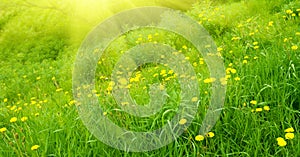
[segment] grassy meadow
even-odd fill
[[[184,54],[186,62],[190,63],[195,70],[200,91],[197,91],[199,107],[197,114],[191,124],[177,140],[159,149],[146,152],[125,152],[111,147],[98,140],[85,126],[81,120],[76,107],[78,105],[73,97],[72,80],[73,70],[77,52],[85,36],[97,23],[121,10],[123,5],[111,5],[113,12],[106,11],[100,18],[101,11],[89,16],[88,11],[77,9],[84,4],[72,5],[72,1],[38,1],[0,0],[0,156],[131,156],[135,157],[142,156],[196,156],[300,156],[300,39],[300,0],[294,0],[207,0],[199,1],[189,7],[180,8],[180,3],[176,3],[176,8],[183,9],[184,13],[199,23],[209,32],[216,44],[218,53],[223,59],[225,67],[227,87],[225,101],[220,117],[215,126],[207,134],[199,135],[201,124],[211,100],[211,84],[215,79],[211,78],[205,61],[192,44],[177,34],[154,28],[137,29],[120,36],[109,45],[98,62],[95,78],[96,86],[92,94],[97,96],[104,112],[102,116],[107,116],[111,121],[124,128],[135,131],[149,131],[157,129],[166,124],[176,113],[180,99],[180,85],[178,78],[184,78],[188,76],[177,76],[167,65],[157,64],[146,64],[136,69],[130,77],[130,83],[125,87],[137,104],[146,104],[150,102],[149,89],[149,84],[159,84],[167,93],[166,103],[158,113],[149,117],[139,117],[133,116],[121,110],[116,103],[111,93],[114,88],[110,77],[114,67],[119,58],[129,49],[144,43],[163,43],[176,49],[178,54]],[[181,119],[178,124],[185,125],[185,120]],[[175,4],[169,3],[160,5],[166,6]],[[128,105],[127,101],[120,105]],[[128,4],[127,8],[133,7]]]

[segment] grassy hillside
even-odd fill
[[[135,71],[131,77],[132,82],[129,88],[131,97],[139,104],[149,104],[149,84],[160,83],[164,85],[169,96],[164,107],[156,116],[141,118],[133,116],[123,112],[118,108],[111,94],[111,75],[113,67],[126,50],[141,44],[156,42],[169,45],[185,56],[196,72],[200,90],[199,99],[199,107],[197,115],[191,124],[178,139],[165,147],[152,151],[140,153],[128,153],[107,146],[90,133],[79,117],[73,95],[72,84],[72,74],[75,58],[81,42],[88,31],[105,18],[122,9],[122,5],[112,6],[112,12],[98,13],[94,15],[90,15],[79,2],[75,5],[69,1],[33,1],[29,2],[17,0],[13,1],[1,0],[0,5],[0,136],[0,156],[300,156],[300,148],[299,122],[300,114],[300,70],[300,2],[296,0],[251,0],[247,1],[231,0],[199,1],[191,6],[186,5],[182,6],[188,16],[195,20],[207,30],[213,38],[223,59],[226,71],[227,87],[225,102],[220,119],[208,134],[198,135],[202,120],[205,115],[202,111],[206,110],[210,102],[211,90],[211,79],[203,56],[197,54],[195,47],[181,36],[173,33],[158,29],[140,29],[126,33],[111,43],[98,63],[96,77],[97,89],[93,92],[99,99],[104,110],[104,115],[120,126],[130,130],[141,131],[153,130],[165,125],[174,115],[178,107],[180,88],[177,76],[165,65],[148,64]],[[180,7],[179,3],[173,4],[171,0],[159,5]],[[134,3],[123,7],[142,6],[134,0]],[[96,8],[95,6],[90,6],[90,11]]]

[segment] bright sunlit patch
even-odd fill
[[[69,7],[71,8],[69,13],[71,22],[70,29],[70,33],[73,40],[74,44],[80,44],[87,34],[90,31],[98,24],[109,17],[119,12],[130,9],[138,7],[151,6],[159,6],[168,7],[173,9],[186,10],[190,8],[198,0],[184,0],[186,1],[178,0],[163,0],[165,1],[157,0],[149,0],[145,1],[137,0],[91,0],[68,0],[66,4],[70,5]]]

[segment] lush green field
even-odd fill
[[[149,104],[149,84],[157,83],[166,89],[168,96],[166,103],[157,115],[145,118],[136,117],[121,111],[116,104],[111,94],[114,87],[110,77],[114,66],[119,58],[129,49],[140,44],[157,42],[169,45],[185,56],[185,60],[190,63],[195,70],[200,89],[199,100],[199,108],[195,118],[191,124],[177,140],[168,145],[157,150],[146,152],[126,152],[112,148],[103,143],[90,133],[81,120],[76,108],[77,104],[73,96],[72,81],[72,73],[77,52],[84,37],[93,27],[96,22],[100,22],[105,17],[78,15],[71,3],[58,1],[46,3],[0,0],[0,7],[0,156],[186,156],[300,156],[300,98],[300,0],[253,0],[245,1],[233,0],[229,1],[221,0],[202,1],[195,4],[189,9],[185,11],[186,15],[199,22],[210,34],[218,47],[217,51],[222,56],[225,67],[227,88],[225,102],[220,118],[208,134],[199,135],[199,130],[206,110],[211,100],[211,83],[215,81],[210,75],[204,59],[196,50],[193,45],[177,34],[158,29],[140,29],[126,33],[113,41],[105,51],[102,58],[98,62],[96,74],[96,87],[92,94],[99,98],[104,115],[123,128],[136,131],[145,131],[157,129],[166,124],[174,115],[178,107],[180,88],[178,77],[186,77],[176,75],[167,65],[147,64],[138,68],[131,76],[130,84],[126,86],[132,98],[139,104]],[[184,125],[185,121],[181,119],[178,124]],[[114,11],[118,11],[123,7],[111,5],[119,8]],[[114,13],[107,13],[106,17]]]

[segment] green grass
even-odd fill
[[[200,100],[198,112],[192,123],[177,140],[166,146],[157,150],[139,153],[129,153],[109,147],[100,141],[89,132],[79,117],[72,93],[72,71],[79,43],[72,39],[74,35],[70,28],[73,20],[71,16],[55,9],[23,6],[17,1],[6,7],[9,3],[0,3],[0,124],[0,128],[7,128],[0,136],[0,156],[178,156],[300,156],[300,137],[299,133],[300,103],[299,95],[300,81],[300,3],[296,0],[259,1],[255,0],[245,1],[227,1],[219,0],[198,3],[184,13],[203,25],[213,37],[223,59],[228,76],[225,102],[220,119],[212,129],[214,137],[207,137],[202,141],[195,140],[201,125],[205,111],[210,101],[211,86],[203,81],[210,77],[207,68],[193,46],[182,37],[173,33],[157,29],[141,29],[129,32],[112,42],[98,63],[96,75],[96,93],[108,118],[120,126],[129,129],[139,131],[153,130],[162,126],[173,117],[176,112],[180,98],[180,91],[178,79],[171,74],[164,75],[163,70],[170,71],[167,66],[156,64],[147,64],[142,66],[134,72],[131,78],[136,78],[129,90],[132,97],[141,105],[149,103],[149,84],[158,83],[164,84],[169,96],[161,110],[153,116],[142,118],[135,117],[119,110],[108,88],[113,67],[125,51],[141,43],[157,42],[169,45],[188,57],[196,72],[200,87]],[[282,147],[277,144],[276,138],[285,136],[284,130],[291,127],[295,128],[295,139],[287,140],[287,145]],[[32,145],[40,145],[37,150],[31,151]],[[19,119],[13,123],[9,122],[13,116]],[[25,122],[21,121],[21,117],[29,117]],[[264,110],[265,105],[270,107],[269,111]],[[295,15],[286,12],[290,9]],[[254,99],[258,104],[252,104]],[[86,29],[90,26],[81,26]]]

